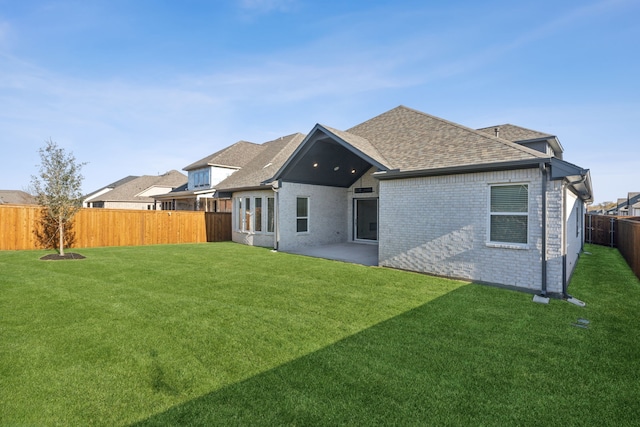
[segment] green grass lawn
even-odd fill
[[[616,250],[588,245],[570,285],[570,293],[588,304],[583,308],[555,299],[548,305],[534,304],[528,294],[387,269],[367,267],[286,254],[229,243],[83,249],[84,260],[40,261],[43,251],[0,252],[0,425],[563,425],[640,425],[640,284]],[[589,321],[587,329],[573,326],[581,318]]]

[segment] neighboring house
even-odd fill
[[[19,204],[23,205],[28,204],[37,204],[36,198],[28,193],[18,190],[0,190],[0,205],[7,204]]]
[[[164,174],[156,176],[149,175],[137,176],[129,176],[86,196],[83,202],[83,206],[93,208],[134,209],[154,210],[158,208],[155,201],[154,196],[166,193],[185,184],[188,177],[176,170],[172,170]]]
[[[163,210],[199,210],[217,212],[230,211],[231,207],[229,200],[214,198],[217,184],[240,169],[264,148],[260,145],[245,141],[240,141],[232,145],[197,161],[183,168],[188,174],[188,183],[168,193],[154,196]]]
[[[101,196],[130,181],[141,177],[137,176],[128,176],[101,188],[85,196],[83,200],[83,207],[88,208],[99,207],[103,207],[103,201],[99,201]]]
[[[615,206],[609,209],[605,212],[607,215],[626,216],[640,216],[640,192],[631,192],[627,194],[627,198],[618,198]]]
[[[401,106],[344,131],[317,124],[307,136],[296,134],[263,144],[264,149],[242,169],[218,184],[218,196],[233,198],[233,240],[245,244],[272,247],[281,251],[295,251],[302,247],[344,242],[378,245],[378,264],[382,266],[526,289],[543,294],[567,295],[567,284],[582,248],[585,203],[592,201],[592,186],[589,171],[562,160],[562,148],[555,136],[509,125],[488,128],[476,130]]]

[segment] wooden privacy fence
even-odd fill
[[[620,217],[605,215],[585,215],[585,242],[613,247],[617,247],[622,256],[623,256],[638,278],[640,278],[640,217]]]
[[[618,249],[638,278],[640,278],[640,218],[637,217],[633,218],[618,218],[618,231],[619,235],[618,242]]]
[[[100,209],[81,209],[73,219],[74,248],[81,248],[111,246],[133,246],[159,244],[192,243],[231,240],[231,213],[223,213],[182,211],[159,211]],[[0,206],[0,250],[14,250],[37,249],[42,247],[37,238],[35,231],[40,229],[40,207],[36,206]]]

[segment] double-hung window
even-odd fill
[[[259,232],[263,231],[262,230],[262,198],[258,197],[254,199],[254,213],[255,211],[254,220],[254,231]]]
[[[237,198],[237,211],[236,224],[236,228],[239,232],[244,230],[244,226],[243,199],[241,198]]]
[[[251,198],[247,197],[245,199],[245,218],[243,231],[251,231],[251,221],[252,217],[251,204]]]
[[[490,241],[499,243],[528,244],[528,184],[510,184],[508,185],[494,185],[490,187]]]
[[[274,198],[272,197],[267,197],[267,232],[272,233],[274,232],[275,226],[275,213]]]
[[[296,206],[296,232],[301,233],[308,232],[309,208],[309,197],[297,197]]]

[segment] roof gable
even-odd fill
[[[280,179],[291,182],[340,187],[349,187],[367,171],[373,166],[383,170],[389,169],[381,162],[385,161],[376,149],[364,138],[341,131],[317,124],[272,178],[273,180]]]

